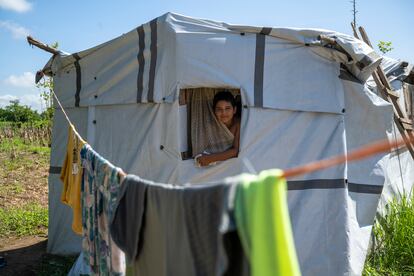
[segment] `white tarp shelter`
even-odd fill
[[[167,13],[119,37],[90,49],[69,55],[63,54],[54,55],[43,70],[53,76],[56,93],[79,132],[98,153],[126,171],[154,181],[174,184],[210,182],[229,176],[272,168],[284,169],[341,154],[376,140],[393,136],[392,106],[375,94],[375,86],[367,80],[382,58],[364,43],[350,36],[331,31],[315,29],[266,28],[246,26],[239,26]],[[288,201],[297,252],[303,275],[359,275],[363,267],[374,218],[383,188],[390,194],[396,190],[402,179],[414,179],[413,161],[408,152],[401,151],[378,155],[360,162],[348,163],[288,181]],[[207,168],[196,168],[192,159],[183,160],[181,153],[186,150],[186,108],[178,103],[181,88],[213,88],[232,88],[240,91],[243,106],[241,124],[240,151],[238,157]],[[69,208],[60,202],[61,184],[59,177],[66,147],[68,125],[57,105],[54,121],[49,186],[49,229],[48,252],[60,254],[79,253],[82,240],[71,231],[72,214]],[[403,80],[412,73],[410,65],[388,60],[387,72],[400,74],[392,81],[399,92],[408,85]],[[398,157],[404,166],[399,170]]]

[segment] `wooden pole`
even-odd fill
[[[409,117],[408,119],[403,112],[401,107],[398,102],[398,95],[392,92],[393,90],[391,85],[387,78],[385,73],[379,64],[377,69],[373,73],[373,78],[382,97],[393,105],[394,115],[394,120],[397,127],[398,128],[403,140],[405,141],[407,149],[408,149],[413,159],[414,159],[414,135],[412,131],[412,127],[405,127],[405,124],[403,122],[409,121]],[[364,42],[372,47],[372,45],[363,27],[359,27],[359,31]]]
[[[61,53],[57,50],[53,48],[48,45],[41,42],[35,39],[30,36],[27,36],[27,40],[29,44],[29,45],[38,47],[39,48],[43,50],[53,54],[54,55]]]

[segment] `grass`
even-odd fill
[[[76,260],[77,256],[60,256],[48,254],[44,254],[41,259],[39,266],[35,270],[35,274],[39,276],[54,276],[67,275]]]
[[[10,193],[17,194],[17,195],[23,193],[25,190],[22,183],[16,183],[15,185],[10,187],[8,186],[7,185],[6,189],[8,188]]]
[[[33,195],[43,193],[42,204],[46,206],[47,202],[43,200],[47,198],[47,169],[49,164],[50,148],[41,146],[34,144],[25,144],[21,138],[16,137],[14,138],[6,138],[0,139],[0,197],[3,199],[0,202],[0,207],[7,207],[11,204],[20,206],[35,201],[39,201],[39,197]]]
[[[8,125],[0,122],[0,240],[4,239],[5,243],[10,239],[34,236],[47,236],[48,218],[47,193],[47,179],[50,154],[50,148],[42,145],[49,144],[38,140],[25,140],[17,135],[6,138],[2,135],[2,127],[7,127]],[[60,256],[43,253],[40,260],[35,265],[35,275],[67,275],[76,259],[76,256]]]
[[[7,152],[17,151],[15,152],[25,151],[35,153],[49,153],[51,148],[47,147],[38,145],[31,143],[25,143],[23,139],[18,137],[14,137],[16,138],[3,139],[0,143],[0,151]]]
[[[398,201],[395,197],[387,206],[386,211],[386,215],[382,217],[378,216],[373,228],[374,242],[373,247],[367,258],[363,274],[367,276],[386,275],[414,275],[414,193],[410,194],[403,194]]]
[[[6,139],[0,140],[0,152],[4,154],[6,158],[0,162],[4,168],[8,171],[12,171],[20,167],[29,168],[35,164],[36,159],[44,159],[49,157],[51,148],[32,144],[27,144],[20,138],[12,138],[10,139]],[[19,158],[23,154],[39,155],[38,157],[32,158]]]
[[[43,202],[45,198],[44,194],[47,189],[46,175],[45,174],[49,162],[50,148],[41,146],[35,143],[26,143],[21,137],[5,138],[0,138],[0,196],[2,200],[0,203],[0,238],[13,237],[19,237],[33,235],[43,235],[47,234],[48,216],[47,202]]]
[[[0,237],[18,236],[17,237],[32,235],[43,235],[47,233],[48,219],[48,209],[43,207],[38,204],[30,203],[21,207],[0,208]]]

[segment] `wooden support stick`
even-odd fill
[[[412,143],[414,142],[412,139],[413,135],[407,135],[412,132],[410,132],[406,131],[401,123],[398,118],[394,116],[394,121],[400,133],[402,138],[405,142],[407,144],[405,144],[411,155],[414,160],[414,150],[413,145]]]
[[[360,25],[359,29],[361,36],[364,42],[370,46],[372,49],[372,45],[363,27],[361,26]]]
[[[355,38],[360,39],[357,32],[355,24],[352,22],[351,21],[351,26],[353,30],[354,37],[357,37]]]
[[[337,44],[335,40],[335,39],[332,38],[325,35],[319,35],[319,40],[324,41],[329,44],[334,45],[336,45]]]
[[[27,36],[27,40],[28,42],[31,46],[35,46],[43,50],[53,54],[54,55],[59,54],[59,51],[53,48],[48,45],[41,42],[35,39],[30,36]]]
[[[414,160],[414,137],[413,130],[407,127],[405,127],[401,120],[401,117],[404,121],[406,118],[397,100],[398,98],[396,94],[392,92],[392,88],[390,83],[387,78],[381,66],[377,66],[379,67],[373,72],[373,77],[378,89],[385,100],[389,102],[393,105],[394,115],[394,120],[396,125],[400,132],[401,136],[406,143],[406,146],[410,153]],[[359,27],[360,34],[363,39],[365,43],[372,47],[372,45],[363,27]]]
[[[386,91],[387,95],[391,97],[395,97],[393,98],[398,99],[399,97],[400,96],[396,94],[396,93],[389,89],[385,89],[385,87],[384,88]]]
[[[411,124],[411,120],[406,118],[399,118],[399,119],[402,123]]]

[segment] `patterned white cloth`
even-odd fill
[[[86,143],[82,148],[81,153],[82,163],[84,170],[81,190],[82,208],[82,225],[83,231],[82,250],[84,258],[91,268],[91,275],[109,275],[120,276],[125,275],[126,264],[125,259],[125,255],[112,240],[109,229],[109,224],[112,218],[121,185],[123,178],[122,170],[114,166],[98,154]]]

